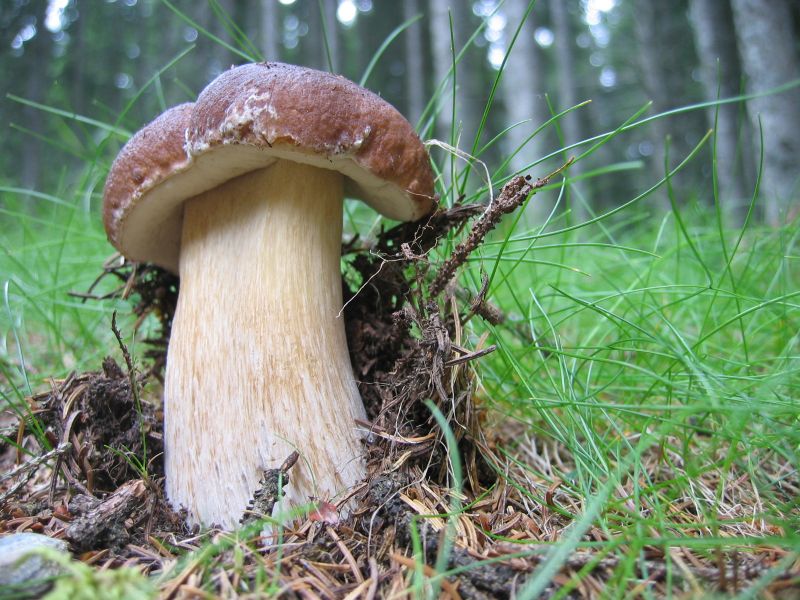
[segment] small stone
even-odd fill
[[[61,552],[65,552],[68,548],[66,542],[40,534],[27,533],[17,533],[0,538],[0,589],[10,586],[18,586],[21,592],[32,595],[41,593],[47,588],[47,584],[37,585],[39,581],[52,578],[62,573],[62,567],[56,563],[36,554],[28,554],[43,548],[47,548]]]

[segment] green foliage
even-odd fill
[[[43,597],[47,600],[148,600],[156,596],[156,591],[151,581],[137,570],[129,567],[99,570],[77,561],[71,560],[66,555],[49,552],[48,556],[53,555],[52,560],[61,564],[64,568],[66,574],[57,579],[52,590]]]
[[[70,296],[70,292],[86,292],[101,273],[103,263],[112,253],[96,213],[84,209],[85,192],[79,190],[74,196],[65,200],[61,191],[52,196],[6,192],[4,204],[0,208],[0,217],[14,227],[4,227],[0,240],[0,271],[3,275],[2,304],[0,312],[0,357],[8,369],[17,374],[5,373],[9,380],[24,383],[27,394],[41,386],[41,377],[62,376],[72,369],[96,368],[105,354],[113,347],[109,321],[115,302],[85,302],[79,298]],[[101,295],[118,286],[120,282],[105,280],[94,291]],[[130,322],[130,311],[126,308],[124,312]]]
[[[38,590],[34,595],[48,600],[148,600],[156,597],[156,590],[151,580],[132,567],[123,567],[112,569],[98,569],[71,558],[68,553],[44,547],[29,553],[37,556],[58,571],[59,575],[47,579],[27,581],[23,584],[11,586],[7,589],[0,589],[0,598],[31,598],[31,590]]]

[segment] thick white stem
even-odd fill
[[[354,380],[343,326],[340,263],[342,216],[342,176],[336,172],[281,160],[268,168],[247,174],[186,202],[180,261],[181,287],[168,354],[165,393],[166,490],[172,505],[188,509],[191,522],[235,527],[266,468],[277,468],[294,449],[302,456],[289,475],[288,500],[306,504],[310,497],[333,497],[359,481],[365,473],[356,420],[366,415]]]

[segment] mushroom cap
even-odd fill
[[[345,195],[362,200],[387,217],[404,221],[415,221],[435,209],[434,178],[426,150],[410,124],[394,107],[373,93],[340,76],[311,69],[278,63],[258,63],[232,68],[215,79],[201,93],[196,102],[173,107],[135,134],[119,153],[110,170],[104,193],[104,223],[111,243],[126,256],[137,261],[150,261],[177,273],[184,201],[245,173],[266,167],[281,158],[341,172],[345,177]]]

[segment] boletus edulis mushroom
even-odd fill
[[[412,221],[431,213],[435,205],[432,170],[422,142],[399,112],[375,94],[339,76],[286,64],[264,63],[234,67],[209,84],[196,101],[169,109],[131,138],[112,165],[104,192],[104,221],[110,241],[128,259],[155,263],[180,275],[180,291],[168,351],[164,390],[166,492],[173,506],[187,508],[190,522],[235,527],[243,513],[264,469],[277,468],[295,450],[301,454],[285,491],[290,502],[307,503],[311,497],[335,498],[366,476],[358,420],[366,417],[352,370],[342,316],[342,280],[340,270],[343,198],[359,198],[391,219]]]

